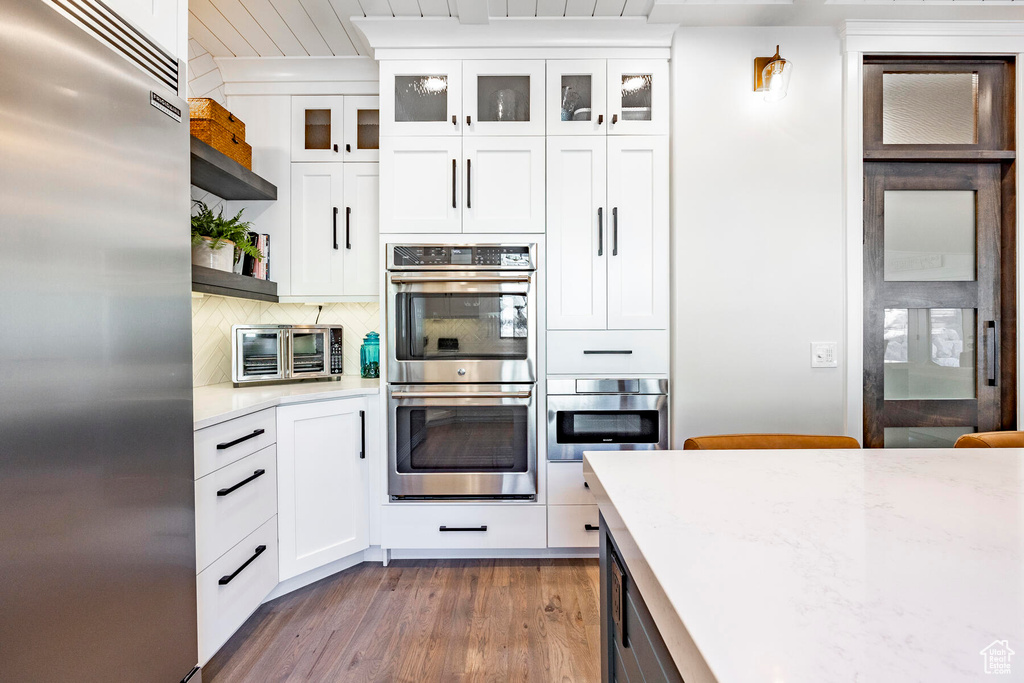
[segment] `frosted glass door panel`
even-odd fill
[[[885,309],[884,400],[916,399],[976,399],[976,318],[974,309],[899,309]]]
[[[545,62],[538,60],[470,60],[463,63],[465,130],[465,135],[521,135],[544,136],[544,92]]]
[[[607,84],[606,60],[551,60],[547,62],[547,135],[604,135],[608,127],[606,88]]]
[[[959,437],[965,434],[975,433],[976,429],[972,426],[965,426],[961,427],[930,427],[884,428],[884,448],[952,448]]]
[[[462,63],[456,60],[385,60],[380,63],[380,136],[407,135],[461,135]]]
[[[304,133],[305,149],[310,150],[320,149],[322,150],[329,149],[331,145],[331,111],[327,109],[305,109]]]
[[[345,134],[344,161],[377,161],[379,157],[380,123],[379,98],[371,96],[351,96],[345,98]]]
[[[978,143],[978,73],[909,73],[889,72],[882,75],[882,104],[883,144],[953,144],[970,145]]]
[[[381,197],[380,232],[461,232],[462,221],[461,176],[464,167],[461,162],[462,138],[442,137],[383,137],[381,141],[380,187]]]
[[[480,121],[530,121],[530,76],[479,76],[477,82],[477,110]]]
[[[523,137],[512,136],[467,138],[463,141],[465,206],[463,212],[463,232],[543,233],[545,229],[544,201],[545,195],[545,141],[543,137]]]
[[[668,63],[660,60],[609,60],[607,72],[609,134],[638,134],[651,135],[668,133]]]
[[[432,122],[445,121],[447,114],[448,80],[446,75],[417,75],[413,76],[395,76],[395,120],[401,122]]]
[[[889,281],[974,281],[976,276],[976,192],[968,190],[935,190],[929,191],[907,190],[885,190],[884,198],[884,280]]]

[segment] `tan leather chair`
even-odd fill
[[[859,449],[860,445],[856,439],[846,436],[787,434],[734,434],[696,437],[685,439],[683,450],[732,450],[755,449]]]
[[[994,431],[961,435],[955,443],[954,448],[1024,448],[1024,431]]]

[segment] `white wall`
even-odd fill
[[[673,442],[679,448],[687,436],[740,432],[844,433],[844,368],[811,369],[810,341],[838,341],[842,366],[845,302],[842,161],[842,66],[839,36],[833,28],[680,28],[673,42],[672,200],[673,346]],[[788,98],[770,104],[752,90],[754,57],[774,54],[776,43],[795,66]],[[850,431],[859,437],[859,424]]]

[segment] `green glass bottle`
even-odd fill
[[[365,337],[362,343],[360,351],[361,369],[361,378],[379,378],[379,334],[376,332],[369,332]]]

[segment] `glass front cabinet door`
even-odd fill
[[[379,160],[380,119],[379,108],[379,98],[375,96],[346,96],[344,100],[344,161],[374,162]]]
[[[669,130],[668,62],[660,60],[609,60],[607,64],[608,134],[651,135],[667,135]]]
[[[545,134],[544,111],[544,95],[545,63],[540,60],[470,60],[463,63],[464,92],[463,96],[464,134],[468,136],[477,135],[522,135],[541,136]]]
[[[343,128],[344,96],[300,96],[292,98],[292,162],[307,162],[343,161],[342,148],[344,135]]]
[[[606,59],[591,60],[553,60],[547,62],[547,131],[549,135],[605,135],[608,128],[606,89]]]
[[[383,127],[382,136],[414,135],[419,136],[462,135],[461,107],[462,103],[462,62],[457,60],[386,60],[381,62],[380,73],[380,120]]]

